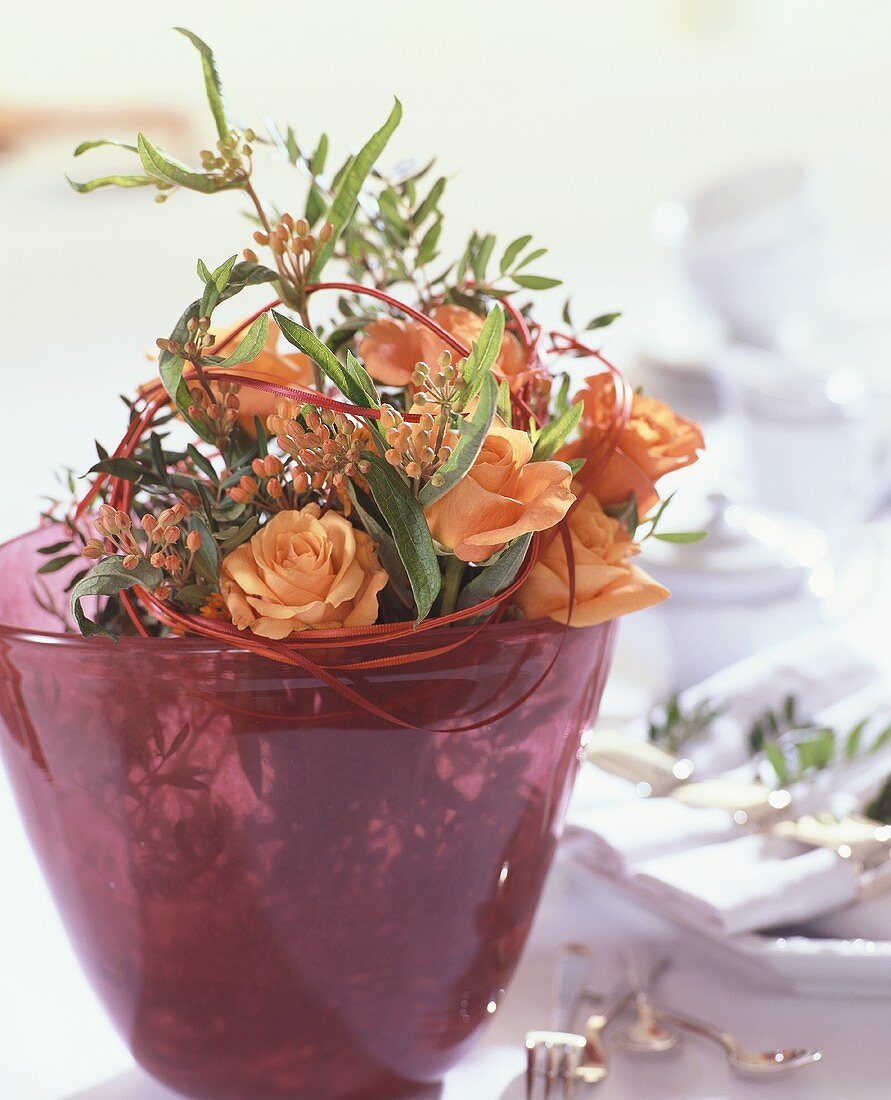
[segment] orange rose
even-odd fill
[[[246,543],[238,547],[223,560],[221,568],[221,589],[234,624],[265,638],[280,639],[298,631],[371,625],[378,617],[378,594],[389,580],[380,565],[372,538],[352,526],[341,514],[330,511],[321,516],[319,506],[311,504],[300,510],[279,512]]]
[[[383,315],[367,326],[365,336],[358,346],[358,353],[371,377],[385,385],[394,386],[408,386],[417,363],[423,359],[423,355],[418,324]]]
[[[451,490],[424,510],[433,538],[465,562],[483,562],[520,534],[549,529],[563,517],[575,498],[570,488],[571,470],[561,461],[531,462],[532,445],[526,433],[508,427],[496,416],[473,467]]]
[[[636,493],[640,515],[644,515],[659,500],[654,484],[665,474],[694,463],[705,444],[698,424],[674,413],[664,402],[641,394],[635,394],[629,419],[618,441],[618,448],[590,484],[590,490],[603,505],[619,503],[627,499],[632,492]],[[608,373],[599,373],[588,378],[578,396],[584,405],[581,438],[564,447],[558,456],[565,460],[588,456],[612,423],[615,395],[614,382]]]
[[[303,388],[314,388],[314,371],[312,361],[305,354],[298,352],[281,354],[276,350],[280,333],[275,323],[270,323],[266,344],[255,359],[233,368],[235,372],[262,381]],[[276,395],[242,386],[238,395],[239,403],[239,414],[238,421],[243,431],[251,437],[256,435],[254,418],[259,417],[262,424],[266,424],[267,417],[276,411]]]
[[[629,561],[641,548],[631,540],[624,525],[605,513],[595,498],[587,493],[569,514],[568,522],[574,559],[575,597],[570,622],[571,626],[591,626],[658,603],[669,596],[668,591]],[[566,624],[569,607],[569,572],[563,539],[557,536],[550,539],[514,600],[527,618],[548,617]]]
[[[455,351],[421,322],[399,320],[383,315],[369,325],[357,351],[371,377],[384,384],[395,386],[409,386],[416,363],[425,361],[435,373],[438,357],[445,350]],[[485,319],[463,307],[443,304],[434,311],[432,320],[469,348],[479,336]],[[496,375],[511,380],[522,380],[529,371],[522,346],[512,333],[506,332],[494,368]]]

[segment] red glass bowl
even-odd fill
[[[82,965],[137,1060],[152,1075],[188,1096],[225,1100],[395,1098],[408,1083],[436,1081],[459,1059],[499,1003],[527,937],[553,853],[579,757],[581,734],[595,715],[610,661],[615,624],[566,631],[549,621],[498,624],[434,661],[363,673],[360,687],[421,726],[454,728],[484,719],[530,690],[562,644],[557,665],[538,689],[510,715],[467,732],[419,733],[386,725],[302,672],[229,647],[191,639],[87,640],[68,634],[34,596],[37,549],[59,538],[50,527],[0,546],[0,748],[30,837]],[[441,643],[430,632],[400,644],[433,649]],[[349,651],[353,661],[380,655],[369,648]],[[45,578],[62,589],[65,573]]]

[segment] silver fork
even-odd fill
[[[565,944],[558,951],[554,962],[550,1029],[528,1031],[525,1042],[527,1055],[526,1082],[526,1100],[533,1100],[537,1079],[542,1081],[542,1100],[550,1100],[555,1086],[559,1083],[564,1100],[569,1100],[574,1094],[577,1081],[576,1071],[583,1058],[587,1043],[585,1036],[569,1030],[586,983],[590,966],[590,951],[582,944]]]

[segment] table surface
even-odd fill
[[[756,971],[742,972],[714,959],[704,945],[615,894],[604,883],[586,879],[558,860],[549,880],[530,941],[512,986],[476,1051],[449,1074],[443,1085],[420,1090],[415,1100],[522,1100],[523,1035],[528,1028],[546,1025],[553,949],[567,941],[584,942],[595,952],[595,982],[607,992],[618,979],[623,944],[667,953],[672,963],[659,984],[658,997],[678,1009],[722,1024],[755,1048],[800,1045],[822,1049],[824,1061],[764,1086],[732,1077],[718,1048],[692,1039],[670,1055],[646,1058],[615,1053],[609,1078],[598,1088],[603,1100],[635,1098],[722,1100],[755,1096],[809,1100],[884,1100],[889,1094],[891,1059],[887,1040],[888,1004],[881,1001],[803,998],[782,993]],[[138,1071],[80,972],[20,824],[5,776],[0,782],[0,822],[6,887],[0,896],[0,972],[3,988],[0,1006],[0,1095],[9,1100],[172,1100],[173,1095]]]

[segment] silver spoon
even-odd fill
[[[635,1018],[616,1037],[616,1045],[631,1053],[665,1053],[678,1046],[682,1037],[677,1031],[669,1028],[657,1020],[655,1010],[643,984],[636,958],[631,951],[625,950],[624,955],[627,977],[634,994]],[[668,964],[668,959],[663,959],[652,971],[649,976],[650,984],[656,980]]]
[[[761,1078],[820,1061],[822,1057],[821,1052],[800,1048],[781,1048],[760,1052],[753,1052],[742,1046],[732,1034],[700,1021],[669,1011],[656,1009],[653,1014],[658,1022],[672,1025],[714,1041],[724,1049],[731,1069],[743,1076]]]

